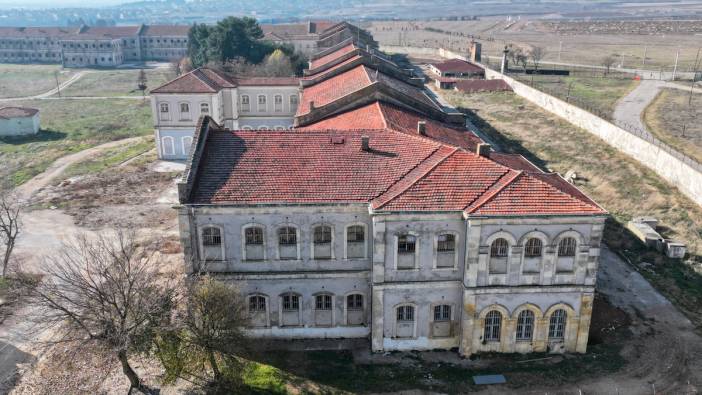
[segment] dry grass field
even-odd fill
[[[688,245],[690,264],[702,264],[702,209],[643,165],[620,153],[605,142],[511,93],[487,93],[467,95],[451,92],[444,95],[451,103],[467,112],[474,122],[506,151],[520,153],[541,167],[564,174],[570,169],[577,173],[576,185],[611,213],[612,217],[607,226],[605,240],[612,249],[624,255],[665,295],[702,329],[702,316],[699,307],[702,302],[702,278],[689,265],[668,260],[658,253],[644,248],[622,227],[632,217],[646,215],[660,219],[664,237],[681,240]]]
[[[655,27],[650,29],[610,26],[602,28],[599,22],[586,23],[566,22],[548,22],[524,19],[508,21],[504,18],[485,18],[473,21],[382,21],[370,23],[368,27],[380,44],[434,47],[447,47],[465,51],[472,35],[483,44],[483,55],[499,57],[505,45],[512,44],[527,49],[535,45],[546,49],[544,60],[581,64],[599,65],[605,56],[614,55],[622,67],[642,67],[644,52],[646,53],[646,69],[672,71],[677,50],[680,49],[679,70],[690,71],[696,58],[701,36],[692,29],[671,29],[670,25],[677,22],[654,22]]]
[[[646,110],[643,117],[647,127],[655,136],[669,145],[702,163],[702,94],[694,93],[690,102],[690,93],[676,89],[663,89]]]
[[[70,86],[61,92],[63,96],[73,96],[77,97],[94,96],[140,96],[142,93],[138,88],[137,78],[138,80],[139,70],[135,69],[127,70],[114,70],[92,71]],[[146,95],[150,90],[155,88],[176,77],[175,73],[169,68],[161,69],[145,69],[147,80],[147,87]]]
[[[56,87],[56,77],[60,84],[68,79],[78,70],[68,69],[64,69],[59,65],[28,65],[0,64],[0,98],[26,97],[43,93]],[[5,105],[0,103],[0,107]]]

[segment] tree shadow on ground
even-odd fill
[[[507,153],[520,154],[526,158],[532,163],[541,169],[548,171],[548,163],[532,153],[521,144],[518,140],[512,139],[502,134],[487,121],[478,114],[478,110],[475,110],[464,107],[457,107],[457,110],[464,114],[479,130],[499,146],[495,148]]]
[[[19,378],[18,369],[20,364],[32,363],[37,359],[34,355],[24,352],[13,345],[4,341],[0,341],[0,393],[9,393],[15,386]]]
[[[67,133],[63,132],[45,129],[41,129],[37,134],[21,136],[8,136],[0,137],[0,142],[7,144],[15,145],[19,145],[24,144],[35,142],[44,142],[61,140],[67,137]]]

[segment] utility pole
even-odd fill
[[[558,59],[559,63],[561,60],[562,44],[564,42],[560,41],[559,42]]]
[[[58,71],[55,71],[54,74],[56,83],[57,91],[59,98],[61,97],[60,89],[60,85],[58,79]]]
[[[642,65],[645,65],[646,64],[647,50],[647,45],[645,45],[644,50],[643,58],[642,61]]]
[[[676,53],[674,68],[672,76],[672,81],[675,81],[676,77],[678,63],[680,51],[680,49],[678,49]]]

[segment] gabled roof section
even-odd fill
[[[24,118],[33,116],[39,112],[39,110],[34,108],[23,107],[13,106],[6,107],[0,107],[0,119]]]
[[[335,51],[318,58],[314,59],[310,61],[310,69],[315,69],[326,64],[331,62],[346,54],[350,53],[357,50],[358,48],[355,43],[352,42],[348,44]]]
[[[159,87],[152,90],[151,93],[216,93],[224,87],[233,86],[229,80],[220,73],[214,70],[206,68],[199,68],[180,76],[175,79],[164,84]]]
[[[437,63],[432,63],[432,65],[443,73],[449,72],[452,73],[479,73],[484,72],[483,68],[470,62],[459,59],[452,59]]]

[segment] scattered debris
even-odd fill
[[[658,219],[650,217],[636,217],[627,223],[626,227],[640,240],[647,246],[665,254],[667,257],[672,258],[680,259],[684,257],[686,252],[686,244],[669,239],[664,239],[656,230],[658,223]]]

